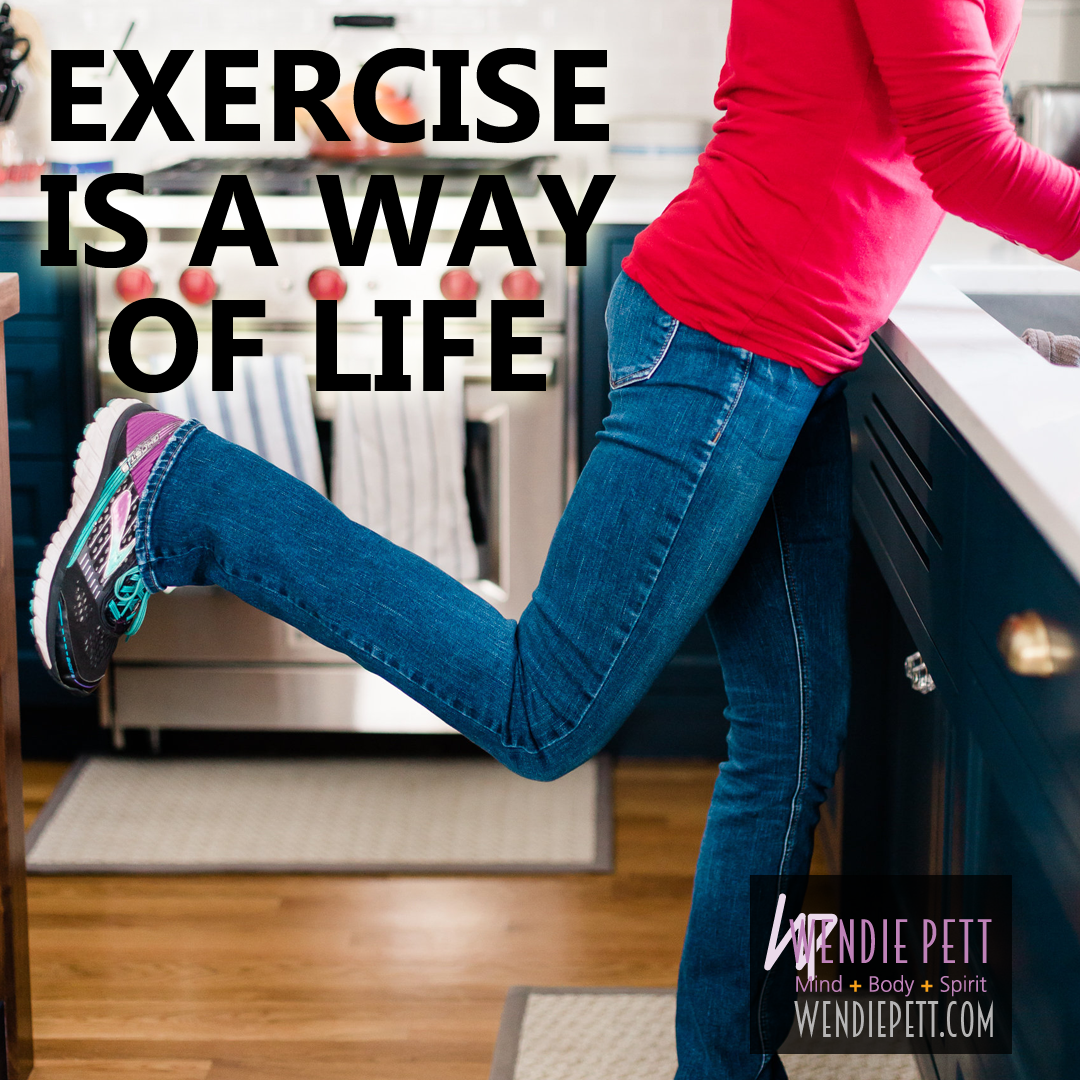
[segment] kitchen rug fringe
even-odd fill
[[[522,779],[490,759],[193,759],[88,757],[75,764],[27,833],[28,871],[39,874],[343,873],[530,873],[609,872],[612,867],[612,812],[610,763],[603,755],[549,784]]]

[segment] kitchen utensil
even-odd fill
[[[18,103],[23,88],[13,77],[13,73],[26,59],[30,51],[30,43],[27,38],[18,36],[10,20],[11,11],[10,4],[4,3],[0,7],[0,123],[10,120]]]
[[[353,105],[353,86],[346,81],[326,102],[350,138],[347,142],[326,140],[306,109],[297,109],[296,114],[300,128],[312,139],[309,154],[314,157],[338,160],[353,160],[365,158],[416,155],[422,152],[422,142],[390,143],[371,137],[359,123]],[[412,124],[421,118],[409,96],[400,96],[395,88],[388,83],[380,82],[376,88],[376,104],[381,114],[392,123],[402,125]]]
[[[535,155],[527,157],[475,157],[414,155],[389,158],[367,157],[329,163],[306,157],[222,157],[190,159],[147,173],[144,179],[146,194],[212,194],[221,175],[244,173],[256,195],[306,195],[320,197],[316,178],[327,170],[338,175],[346,195],[363,195],[369,177],[375,172],[395,175],[399,194],[418,195],[423,176],[429,173],[443,175],[442,196],[471,196],[479,175],[496,172],[505,176],[510,192],[516,196],[536,196],[540,190],[538,177],[556,159],[549,155]]]
[[[1014,94],[1012,105],[1012,116],[1018,132],[1026,141],[1075,167],[1080,166],[1080,85],[1058,84],[1024,86]]]

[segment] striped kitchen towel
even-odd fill
[[[218,435],[248,449],[307,483],[324,495],[326,489],[312,405],[311,392],[302,356],[287,354],[283,355],[234,358],[234,390],[214,391],[211,387],[211,367],[209,361],[197,363],[193,374],[176,389],[153,396],[153,404],[160,410],[187,419],[197,419]]]
[[[334,428],[334,446],[331,484],[333,501],[347,516],[429,561],[460,581],[475,581],[479,575],[479,560],[471,529],[464,480],[465,417],[463,364],[460,358],[446,358],[444,390],[338,392]]]

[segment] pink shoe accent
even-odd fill
[[[131,479],[138,493],[142,495],[151,471],[172,434],[183,422],[180,418],[155,411],[139,412],[128,421],[125,433],[126,439],[126,450],[129,454],[141,444],[157,435],[159,440],[131,470]]]

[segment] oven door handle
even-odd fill
[[[500,403],[468,417],[470,423],[482,423],[487,430],[486,474],[483,479],[486,497],[486,534],[484,544],[480,545],[482,570],[481,579],[469,585],[491,602],[504,603],[509,599],[510,570],[509,563],[510,539],[510,410],[508,404]]]

